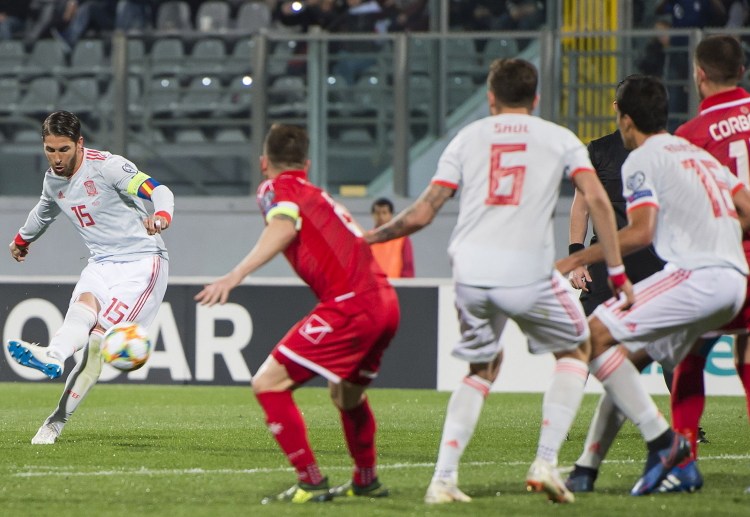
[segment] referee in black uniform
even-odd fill
[[[622,193],[623,189],[621,173],[621,167],[630,152],[625,149],[619,130],[592,141],[588,145],[589,156],[596,172],[608,195],[614,209],[618,230],[628,225],[625,200]],[[572,272],[569,277],[572,285],[582,291],[580,299],[586,314],[590,315],[598,305],[612,297],[612,293],[608,284],[608,274],[605,262],[588,265],[587,277],[580,274],[580,269]],[[633,284],[661,270],[665,264],[658,256],[653,247],[650,246],[639,251],[623,257],[626,274]],[[588,211],[584,199],[576,194],[571,207],[569,253],[573,253],[585,247],[584,242],[588,226]],[[595,231],[589,245],[598,241]]]

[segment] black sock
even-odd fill
[[[576,477],[584,475],[589,476],[596,480],[598,473],[598,469],[594,468],[581,466],[576,463],[570,477]]]
[[[653,440],[647,442],[647,446],[650,453],[654,453],[666,448],[670,447],[674,438],[674,433],[672,429],[669,429]]]

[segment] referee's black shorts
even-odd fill
[[[582,291],[580,299],[586,315],[590,315],[598,305],[599,305],[613,296],[608,284],[608,274],[606,264],[602,262],[587,267],[593,282],[588,283],[589,292]],[[663,269],[664,263],[656,254],[651,246],[623,258],[627,276],[633,284]]]

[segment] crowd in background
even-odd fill
[[[25,3],[14,0],[0,0],[0,39],[21,39],[29,46],[40,38],[55,37],[71,48],[81,38],[87,35],[100,36],[117,29],[128,31],[143,31],[157,28],[157,13],[161,5],[170,0],[31,0]],[[242,4],[251,1],[265,3],[272,14],[273,22],[279,26],[293,27],[303,32],[314,26],[330,32],[358,32],[377,33],[399,31],[424,31],[429,29],[429,0],[226,0],[233,18]],[[449,25],[451,30],[482,31],[509,30],[535,30],[545,22],[545,0],[450,0],[449,5]],[[184,0],[190,10],[193,27],[197,27],[196,15],[202,3],[213,0]]]

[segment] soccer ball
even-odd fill
[[[149,357],[152,347],[146,329],[137,323],[129,322],[122,322],[113,326],[104,334],[101,344],[101,353],[105,362],[122,371],[133,371],[143,366]]]

